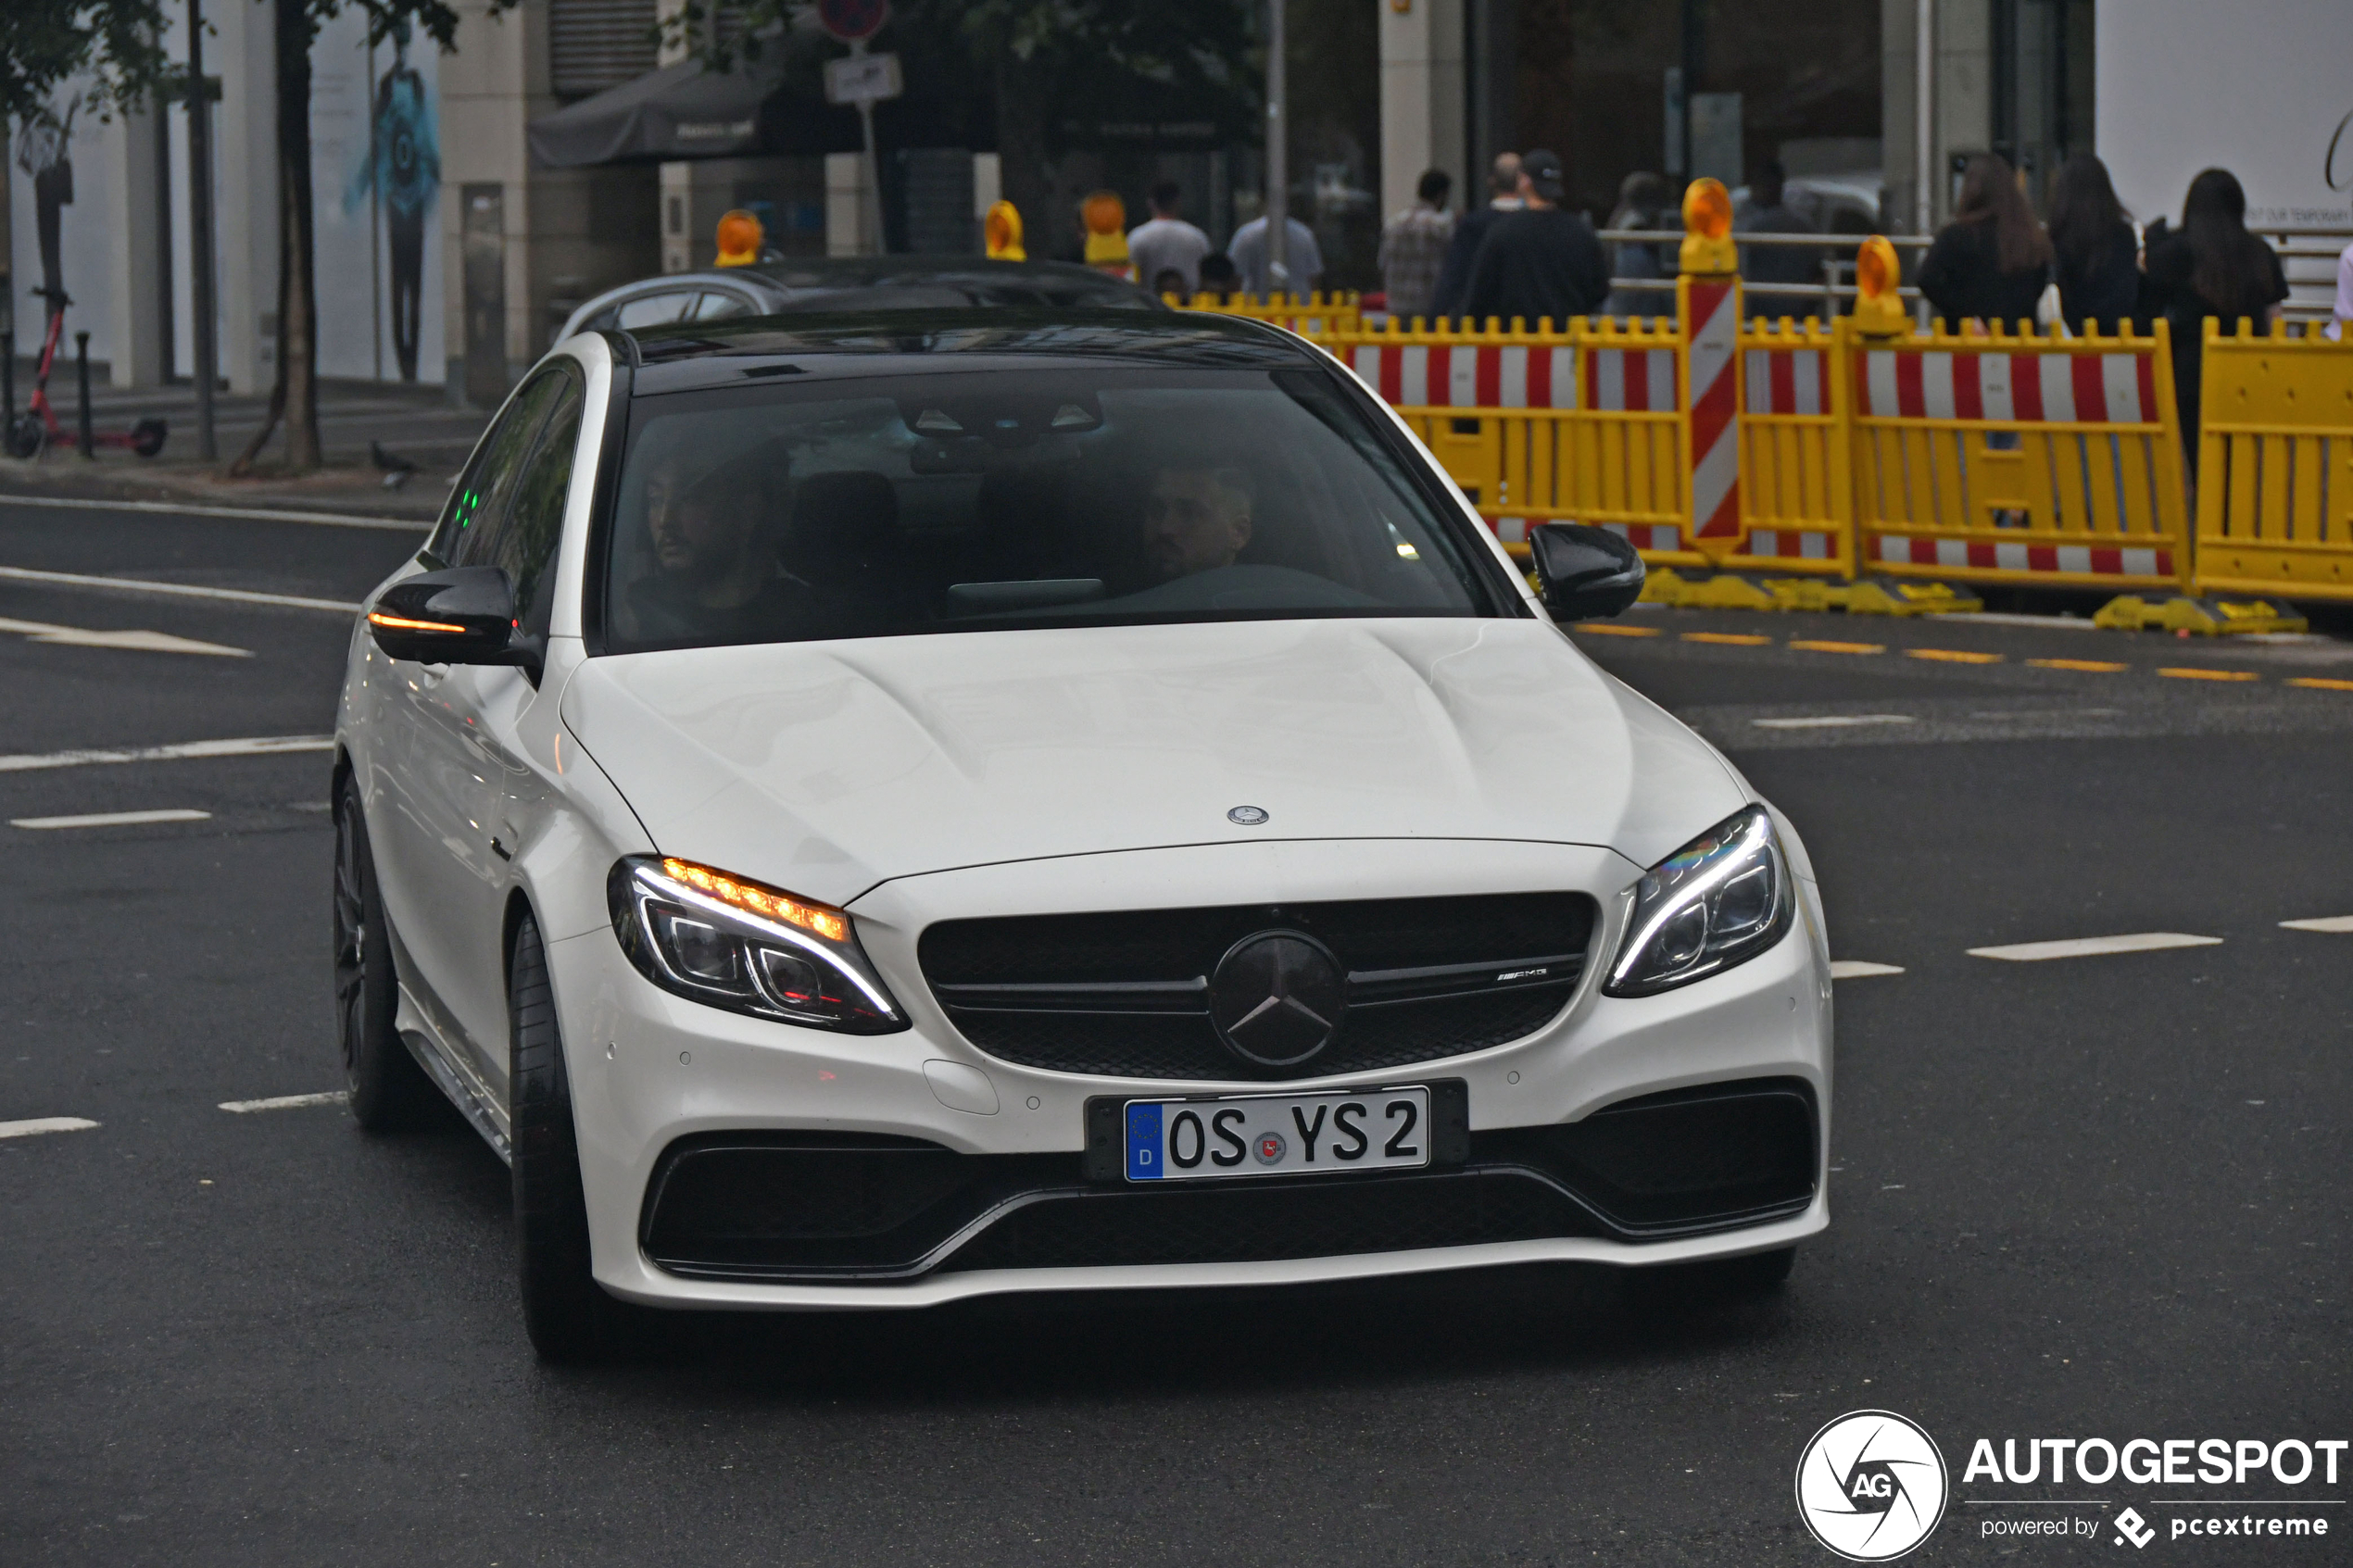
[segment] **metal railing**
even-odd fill
[[[1861,291],[1848,280],[1856,267],[1852,257],[1823,256],[1820,259],[1821,283],[1743,282],[1743,295],[1798,298],[1819,303],[1819,319],[1828,321],[1839,315],[1840,301],[1856,299]],[[1732,238],[1738,247],[1821,250],[1833,248],[1853,249],[1867,235],[1735,232]],[[1685,235],[1679,231],[1602,230],[1597,237],[1608,244],[1680,245]],[[1672,276],[1660,279],[1611,278],[1612,291],[1672,293],[1677,283]],[[1898,297],[1912,304],[1917,320],[1925,327],[1928,309],[1917,287],[1899,287]],[[1898,250],[1925,251],[1934,240],[1919,236],[1886,236]]]

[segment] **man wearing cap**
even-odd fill
[[[1588,220],[1562,209],[1562,167],[1555,154],[1539,149],[1523,155],[1519,182],[1525,208],[1499,219],[1486,235],[1474,260],[1462,313],[1479,325],[1493,317],[1508,327],[1516,317],[1530,328],[1548,319],[1555,330],[1565,328],[1572,318],[1598,310],[1610,291],[1606,257]]]

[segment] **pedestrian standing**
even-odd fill
[[[2003,159],[1988,154],[1969,159],[1954,220],[1939,232],[1919,272],[1919,285],[1949,332],[1982,332],[1987,321],[2029,331],[2050,275],[2051,244]]]
[[[1410,322],[1429,318],[1438,278],[1453,231],[1454,219],[1447,206],[1452,179],[1444,170],[1432,169],[1419,177],[1416,206],[1396,215],[1383,230],[1378,258],[1387,297],[1387,309],[1391,319]]]
[[[2336,286],[2331,323],[2327,330],[2328,336],[2334,340],[2344,341],[2349,324],[2353,324],[2353,244],[2349,244],[2340,255],[2337,265]]]
[[[1610,292],[1607,261],[1588,219],[1562,208],[1563,182],[1561,161],[1547,150],[1524,154],[1519,175],[1523,210],[1503,216],[1490,229],[1473,262],[1463,311],[1477,324],[1496,318],[1507,325],[1517,320],[1531,328],[1547,320],[1554,330],[1566,329],[1573,318],[1597,311]]]
[[[1267,241],[1267,219],[1263,215],[1243,225],[1233,234],[1227,252],[1238,270],[1243,293],[1265,298],[1276,294],[1306,294],[1314,290],[1325,268],[1312,231],[1295,217],[1287,220],[1286,232],[1288,240],[1287,276],[1281,280],[1272,277]]]
[[[1673,194],[1665,178],[1651,171],[1636,171],[1622,182],[1619,202],[1605,224],[1611,230],[1655,231],[1679,227],[1680,220],[1669,220]],[[1675,277],[1674,268],[1660,242],[1618,242],[1611,249],[1612,283],[1632,280],[1663,281]],[[1655,318],[1673,315],[1673,289],[1629,289],[1614,286],[1605,305],[1606,313],[1618,318]]]
[[[1153,186],[1147,198],[1151,218],[1127,233],[1127,247],[1139,278],[1152,285],[1158,293],[1165,272],[1175,271],[1181,281],[1180,292],[1186,298],[1200,290],[1200,264],[1214,247],[1206,232],[1180,217],[1181,189],[1176,182],[1164,181]]]
[[[2138,239],[2116,195],[2108,171],[2097,157],[2080,152],[2062,163],[2052,186],[2049,229],[2060,308],[2060,323],[2095,332],[2115,333],[2140,320]]]
[[[1489,230],[1504,215],[1521,209],[1520,185],[1521,159],[1515,151],[1498,154],[1491,170],[1490,199],[1486,205],[1466,212],[1456,223],[1431,301],[1435,318],[1452,318],[1459,313],[1466,296],[1472,263]]]
[[[2181,228],[2149,244],[2145,259],[2153,302],[2168,318],[2184,452],[2193,479],[2196,471],[2204,321],[2218,319],[2221,335],[2235,335],[2241,322],[2264,323],[2274,317],[2289,292],[2276,252],[2245,227],[2245,194],[2237,179],[2226,170],[2208,168],[2194,179],[2185,196]]]
[[[1732,225],[1735,234],[1795,234],[1818,232],[1818,227],[1786,204],[1786,170],[1778,160],[1768,160],[1751,183],[1749,198]],[[1741,271],[1745,282],[1771,285],[1820,285],[1820,256],[1813,246],[1760,245],[1741,247]],[[1777,293],[1770,297],[1784,299],[1790,296]]]

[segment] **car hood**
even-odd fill
[[[987,863],[1196,844],[1278,839],[1514,839],[1609,847],[1647,866],[1745,803],[1737,777],[1696,734],[1596,668],[1547,622],[1451,618],[1277,621],[998,632],[664,651],[587,659],[562,694],[566,725],[627,797],[660,849],[837,904],[893,877]],[[1267,813],[1262,826],[1237,825],[1227,813],[1245,805]]]

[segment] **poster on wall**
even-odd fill
[[[15,126],[10,146],[11,268],[18,353],[29,358],[38,356],[48,323],[52,291],[70,303],[61,332],[58,366],[69,382],[75,332],[91,332],[90,356],[101,364],[112,359],[115,270],[104,219],[114,198],[110,139],[117,135],[113,127],[86,113],[81,98],[86,83],[75,82],[55,93],[48,107]]]
[[[388,38],[370,45],[364,12],[354,7],[325,22],[313,47],[312,176],[320,319],[320,368],[321,375],[438,383],[445,374],[439,229],[441,189],[438,136],[437,52],[430,40],[413,36],[404,20]]]

